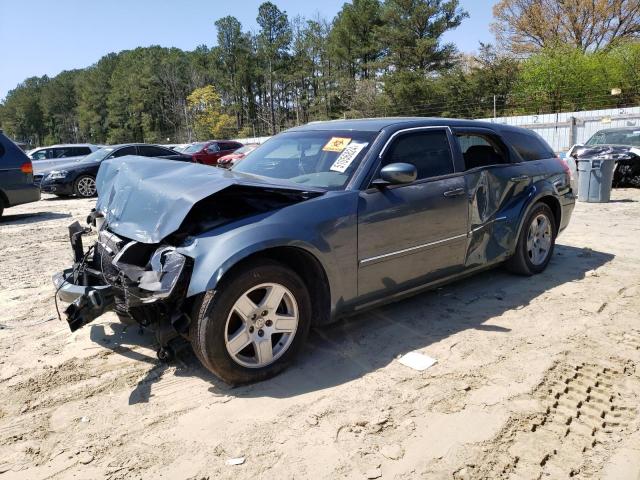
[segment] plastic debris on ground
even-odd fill
[[[399,363],[406,366],[418,371],[423,371],[434,365],[437,361],[437,360],[422,353],[416,351],[412,351],[398,358]]]

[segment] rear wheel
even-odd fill
[[[516,247],[514,254],[506,263],[507,268],[514,273],[530,276],[544,271],[550,260],[554,249],[557,232],[554,216],[550,208],[545,203],[538,203],[532,209],[525,220]]]
[[[281,372],[291,361],[302,347],[309,331],[311,314],[310,299],[304,283],[297,274],[282,264],[267,260],[261,260],[230,273],[214,291],[206,292],[195,306],[190,335],[194,351],[205,367],[229,384],[238,385],[264,380],[272,377]]]
[[[82,175],[75,181],[74,186],[74,193],[78,196],[85,198],[89,198],[95,196],[97,192],[96,183],[94,177],[89,175]]]

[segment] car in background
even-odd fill
[[[102,147],[91,144],[61,144],[33,149],[28,152],[28,156],[32,160],[35,174],[37,175],[39,172],[49,170],[55,166],[68,163],[77,160],[79,160],[100,149]]]
[[[176,152],[180,153],[189,146],[192,144],[187,143],[185,144],[165,144],[159,145],[168,148]]]
[[[32,163],[24,151],[7,137],[0,131],[0,216],[2,216],[4,209],[26,203],[38,201],[40,198],[40,190],[33,182],[33,170]]]
[[[191,157],[160,146],[147,144],[124,144],[104,147],[92,153],[79,161],[62,165],[43,174],[40,185],[42,192],[51,193],[62,197],[74,195],[87,198],[95,196],[97,192],[96,187],[96,177],[101,163],[105,160],[129,155],[147,157],[155,157],[173,160],[191,161]]]
[[[239,142],[226,140],[212,140],[210,141],[193,143],[181,153],[191,155],[194,162],[197,163],[215,166],[220,158],[237,150],[243,146],[243,144]]]
[[[615,159],[615,168],[612,186],[618,188],[631,187],[640,188],[640,127],[625,127],[599,130],[584,144],[577,144],[570,149],[567,155],[578,161],[582,159]]]
[[[224,156],[219,159],[217,165],[222,168],[230,168],[243,159],[250,153],[260,146],[258,144],[247,144],[230,154]]]
[[[188,340],[203,366],[231,385],[264,380],[283,370],[303,347],[310,328],[504,263],[513,272],[527,276],[543,272],[552,258],[556,236],[568,226],[575,202],[567,167],[539,135],[529,130],[493,123],[435,118],[388,118],[315,122],[274,136],[230,170],[131,158],[106,161],[98,177],[100,196],[88,222],[99,229],[98,239],[85,254],[79,237],[85,230],[77,223],[70,228],[76,263],[53,277],[59,299],[71,303],[65,312],[72,332],[112,309],[125,322],[133,320],[156,331],[159,359],[171,358],[171,340]]]

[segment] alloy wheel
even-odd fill
[[[552,226],[549,218],[545,214],[541,213],[534,217],[529,227],[528,231],[526,244],[529,261],[536,266],[542,265],[546,260],[550,251],[552,243]]]
[[[77,186],[77,190],[80,196],[85,197],[93,197],[96,193],[96,184],[95,180],[91,177],[83,177],[78,181]]]
[[[283,355],[289,348],[295,336],[299,321],[299,312],[298,305],[294,296],[286,287],[277,283],[265,283],[253,287],[240,296],[236,301],[228,316],[225,327],[225,346],[233,361],[245,367],[252,368],[261,368],[270,365]]]

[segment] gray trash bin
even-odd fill
[[[585,202],[603,203],[609,202],[612,187],[612,183],[615,166],[615,160],[611,159],[577,159],[578,179],[578,200]]]

